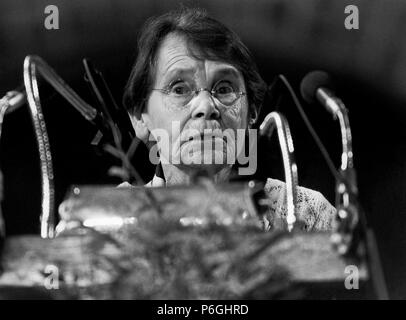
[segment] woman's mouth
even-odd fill
[[[223,135],[222,131],[218,129],[218,130],[209,131],[205,132],[197,132],[192,134],[186,135],[186,138],[182,140],[181,146],[185,143],[194,142],[199,142],[201,143],[205,141],[221,139],[222,140],[226,143],[227,141],[226,136]]]

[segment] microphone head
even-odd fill
[[[20,87],[16,90],[15,90],[7,92],[5,97],[7,98],[9,106],[8,107],[5,114],[7,114],[11,113],[22,106],[27,102],[26,97],[26,92],[24,87]]]
[[[313,71],[307,74],[303,79],[300,86],[301,95],[306,102],[310,104],[316,102],[316,94],[317,90],[321,87],[331,89],[329,90],[334,91],[334,86],[333,82],[331,78],[327,73],[323,71],[317,70],[318,71]]]

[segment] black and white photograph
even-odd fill
[[[271,300],[406,300],[406,0],[2,0],[0,4],[0,300],[154,300],[143,306],[151,318],[206,318],[217,317],[247,319]]]

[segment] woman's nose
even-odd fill
[[[198,93],[193,102],[192,109],[192,118],[197,118],[206,119],[210,120],[219,119],[220,113],[216,106],[214,99],[209,91],[203,90]]]

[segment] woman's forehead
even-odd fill
[[[172,33],[166,36],[159,48],[156,61],[157,61],[156,69],[158,77],[166,77],[174,75],[192,75],[202,71],[219,74],[230,75],[238,78],[242,78],[242,75],[238,69],[231,64],[223,61],[217,60],[213,57],[207,57],[202,53],[200,49],[195,47],[186,40],[184,36]]]

